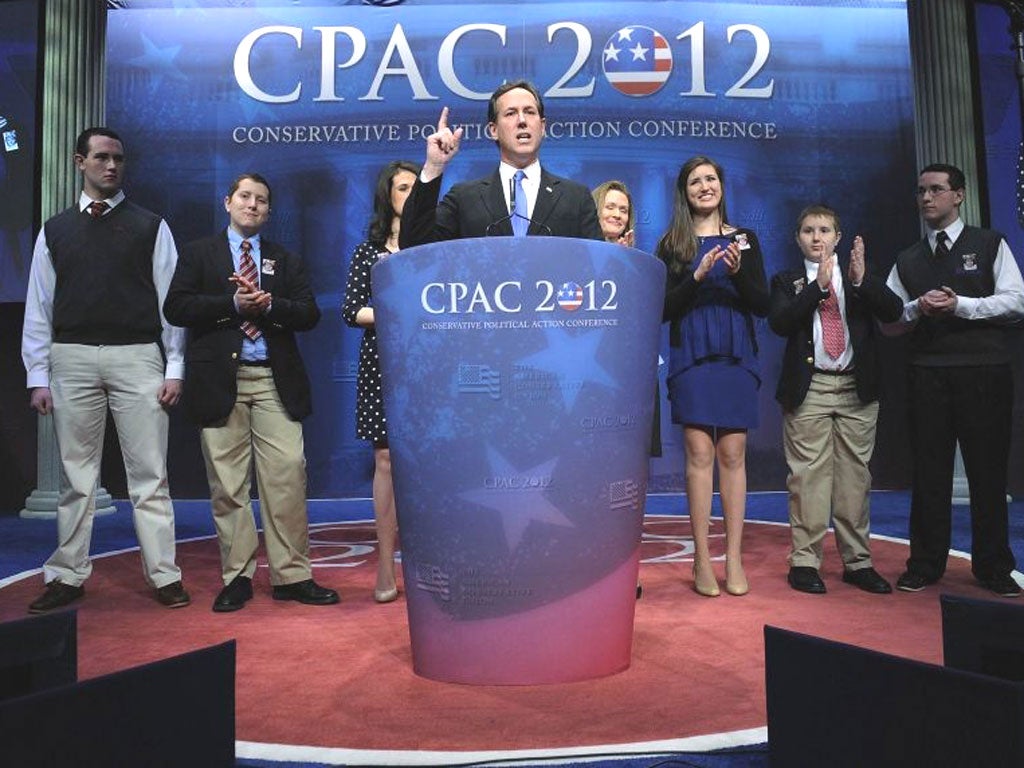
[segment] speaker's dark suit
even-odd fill
[[[768,321],[774,332],[787,338],[782,368],[775,396],[785,409],[795,409],[804,400],[814,371],[813,316],[819,305],[827,296],[827,292],[821,290],[816,281],[808,283],[806,273],[802,271],[782,271],[772,278]],[[902,301],[879,279],[868,273],[859,287],[854,287],[843,271],[843,282],[847,326],[854,355],[854,372],[857,394],[862,402],[872,402],[878,399],[878,369],[875,342],[876,331],[874,318],[891,323],[902,315]]]
[[[191,243],[183,248],[164,306],[164,312],[169,322],[189,329],[183,399],[187,414],[203,427],[225,418],[235,404],[237,393],[237,373],[242,345],[241,317],[236,312],[233,300],[236,286],[228,280],[234,269],[226,233]],[[315,326],[320,316],[302,261],[279,245],[261,238],[261,289],[273,295],[270,312],[254,321],[265,335],[274,382],[281,400],[291,417],[299,421],[312,412],[309,380],[293,332],[308,330]],[[274,265],[268,273],[268,262]]]
[[[460,238],[513,235],[505,193],[497,168],[491,176],[454,185],[438,203],[442,176],[426,183],[416,180],[403,209],[399,247],[404,248],[425,243]],[[573,181],[550,174],[542,166],[539,190],[527,234],[572,237],[603,240],[592,195],[587,188]]]
[[[852,372],[816,372],[813,331],[814,313],[829,294],[803,270],[781,272],[772,278],[768,323],[775,332],[788,338],[776,395],[784,410],[783,427],[784,451],[789,471],[787,483],[792,545],[788,563],[793,567],[819,569],[823,555],[823,542],[831,516],[845,571],[852,573],[871,567],[869,511],[871,476],[868,464],[874,449],[878,408],[879,373],[876,356],[874,317],[889,323],[902,315],[902,301],[881,281],[867,274],[859,287],[854,287],[839,264],[833,267],[841,273],[847,340],[852,349]],[[832,368],[824,358],[821,364]]]

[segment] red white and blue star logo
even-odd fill
[[[557,302],[562,309],[569,311],[575,311],[583,304],[583,290],[579,285],[574,282],[566,282],[561,285],[557,294]]]
[[[602,53],[604,74],[611,85],[623,94],[631,96],[647,96],[659,90],[667,80],[672,71],[672,54],[667,39],[652,28],[634,25],[622,28],[610,37]]]

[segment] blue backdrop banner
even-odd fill
[[[221,202],[232,177],[245,170],[261,171],[273,183],[274,214],[267,234],[306,257],[325,319],[301,341],[313,381],[316,417],[307,424],[310,494],[326,497],[368,494],[372,461],[370,447],[354,438],[355,386],[359,333],[343,326],[339,311],[349,256],[365,236],[377,170],[391,159],[419,159],[443,105],[466,131],[462,150],[446,175],[444,186],[492,172],[498,156],[486,132],[486,97],[502,81],[525,77],[536,84],[545,97],[547,133],[541,159],[548,170],[593,186],[613,177],[626,182],[636,199],[638,248],[650,252],[669,222],[677,170],[690,155],[707,154],[723,164],[730,219],[757,232],[766,254],[767,273],[800,261],[792,235],[797,212],[808,203],[824,201],[840,209],[847,238],[864,235],[870,267],[887,270],[897,250],[917,238],[911,86],[905,3],[895,2],[619,2],[414,3],[312,7],[182,8],[110,10],[108,32],[108,121],[127,138],[130,193],[137,201],[165,215],[180,242],[203,236],[227,224]],[[757,328],[765,383],[760,392],[762,427],[750,435],[750,488],[783,487],[780,416],[772,395],[783,344],[762,323]],[[665,455],[652,463],[652,489],[682,487],[681,435],[663,428]],[[201,463],[184,455],[195,446],[182,439],[172,447],[172,470],[193,461],[194,489],[179,471],[175,494],[203,494]]]

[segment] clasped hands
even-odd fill
[[[237,312],[244,317],[252,319],[264,314],[270,308],[272,297],[270,293],[262,290],[251,281],[236,272],[230,276],[229,280],[237,286],[234,296],[234,301]]]
[[[917,299],[919,309],[926,317],[955,313],[958,301],[957,295],[949,286],[942,286],[938,289],[931,289]]]

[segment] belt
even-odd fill
[[[272,366],[269,360],[242,360],[238,363],[242,366],[251,367],[257,367],[268,368]]]
[[[829,375],[851,375],[855,372],[853,366],[839,370],[825,370],[827,369],[814,368],[814,373]]]

